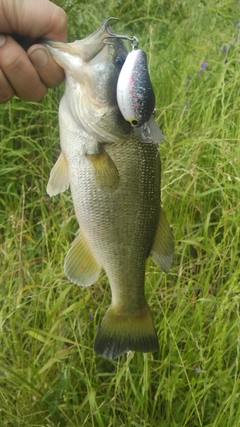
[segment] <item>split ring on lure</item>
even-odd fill
[[[127,56],[119,75],[117,86],[117,100],[119,108],[126,121],[130,122],[133,127],[140,127],[148,121],[154,110],[155,106],[155,97],[148,70],[146,53],[139,49],[133,49]]]

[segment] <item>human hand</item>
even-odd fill
[[[65,42],[67,21],[65,11],[48,0],[0,0],[0,104],[9,100],[15,95],[24,100],[29,101],[38,101],[44,96],[48,88],[55,88],[64,78],[64,72],[54,61],[48,51],[43,45],[33,43],[39,38],[46,38]],[[26,51],[16,41],[10,34],[20,36],[27,39],[31,39],[31,47]]]

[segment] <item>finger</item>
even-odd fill
[[[63,9],[62,9],[49,0],[11,0],[13,1],[8,0],[4,1],[0,1],[0,28],[3,33],[12,34],[17,34],[34,39],[41,37],[52,39],[54,39],[65,42],[66,40],[66,35],[67,19],[66,14]]]
[[[66,42],[67,40],[67,16],[64,10],[58,6],[54,5],[54,9],[52,11],[51,16],[49,19],[49,24],[47,29],[45,25],[45,29],[43,33],[42,31],[38,34],[38,37],[41,37],[55,40],[55,39],[62,42]]]
[[[13,97],[15,93],[12,87],[1,70],[0,71],[0,103],[3,103],[8,101]]]
[[[33,45],[28,49],[27,53],[39,76],[42,82],[49,88],[53,88],[59,85],[63,81],[64,77],[64,72],[62,68],[55,62],[50,54],[46,48],[39,44],[40,45]]]
[[[20,45],[18,45],[10,36],[6,36],[6,41],[0,48],[0,67],[5,77],[19,98],[28,101],[38,101],[45,95],[47,88],[41,80],[36,70],[30,60],[27,54]]]

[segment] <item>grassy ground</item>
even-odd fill
[[[57,2],[67,10],[69,18],[69,40],[81,38],[96,29],[104,16],[119,16],[123,20],[114,26],[116,30],[139,36],[140,46],[148,52],[149,65],[157,99],[157,119],[163,130],[167,141],[161,144],[162,166],[162,193],[163,205],[174,232],[176,247],[174,264],[167,277],[149,260],[146,275],[146,292],[154,316],[160,344],[159,354],[147,355],[130,353],[114,362],[105,361],[94,354],[93,344],[96,328],[110,301],[110,291],[103,273],[96,286],[83,290],[69,283],[63,273],[63,261],[77,226],[69,193],[49,199],[45,190],[50,170],[59,152],[57,109],[63,87],[48,93],[41,103],[28,104],[15,99],[0,107],[0,234],[1,276],[0,299],[0,425],[4,427],[99,427],[191,427],[236,427],[240,425],[240,313],[240,113],[240,36],[239,1],[176,0],[120,1],[98,1],[96,7],[83,0],[77,8],[75,0]]]

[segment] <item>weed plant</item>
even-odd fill
[[[110,16],[121,17],[121,22],[113,24],[116,31],[139,37],[139,47],[147,52],[150,72],[156,95],[157,119],[165,135],[165,142],[161,143],[162,173],[162,204],[173,230],[176,245],[174,263],[167,276],[149,260],[146,273],[146,293],[154,317],[160,345],[159,353],[141,354],[130,352],[115,361],[107,361],[95,355],[93,345],[96,329],[110,302],[110,290],[104,272],[94,286],[83,289],[69,283],[63,273],[63,261],[77,229],[70,192],[49,199],[46,190],[49,173],[60,151],[57,112],[64,85],[50,92],[38,103],[26,103],[16,98],[0,107],[0,278],[0,426],[6,427],[238,427],[240,423],[240,313],[240,92],[240,3],[236,1],[196,0],[141,0],[97,1],[58,0],[58,4],[66,10],[69,20],[69,41],[85,37],[96,29],[104,18]]]

